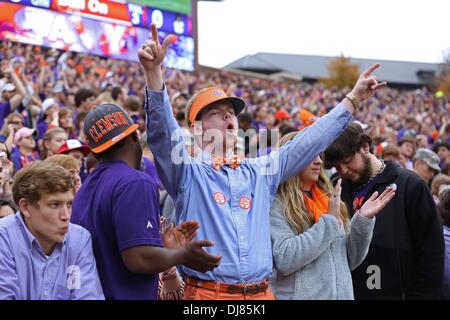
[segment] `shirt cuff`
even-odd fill
[[[165,84],[163,84],[163,88],[162,91],[157,91],[149,90],[147,86],[145,86],[145,109],[147,110],[159,107],[164,107],[164,102],[165,96],[168,96],[167,90]]]
[[[368,218],[362,215],[358,212],[355,214],[354,214],[352,223],[356,224],[357,228],[362,230],[366,232],[371,230],[375,224],[376,218],[377,217],[369,218]]]

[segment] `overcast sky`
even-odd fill
[[[450,49],[450,0],[379,0],[375,1],[361,0],[226,0],[222,2],[199,2],[198,7],[199,64],[220,68],[246,55],[261,52],[305,54],[332,56],[343,54],[350,57],[425,62],[441,62],[444,51]]]

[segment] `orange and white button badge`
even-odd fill
[[[247,210],[251,208],[252,204],[252,202],[250,198],[246,196],[242,196],[239,200],[239,204],[242,209]]]
[[[224,204],[226,202],[226,198],[224,194],[220,192],[215,192],[217,193],[214,193],[213,197],[215,202],[220,205]]]

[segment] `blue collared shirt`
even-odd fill
[[[20,211],[14,215],[9,216],[0,220],[0,300],[51,300],[100,299],[104,298],[92,250],[91,236],[87,230],[77,225],[71,224],[63,242],[56,245],[51,255],[47,257],[37,240],[28,229],[22,218]]]
[[[206,249],[209,253],[222,255],[220,266],[210,272],[200,273],[183,266],[183,272],[188,276],[206,280],[230,283],[255,283],[271,277],[272,269],[272,257],[269,212],[279,184],[296,174],[309,164],[335,140],[351,120],[351,114],[341,104],[300,133],[289,143],[265,156],[244,160],[236,170],[224,165],[220,170],[215,170],[211,165],[211,154],[202,151],[194,160],[188,155],[184,146],[183,133],[173,116],[167,91],[157,92],[146,90],[146,105],[148,137],[148,144],[154,155],[158,174],[163,184],[174,200],[178,223],[188,220],[196,220],[201,224],[196,239],[205,239],[215,241],[215,246]]]

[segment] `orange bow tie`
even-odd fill
[[[215,170],[219,170],[223,165],[228,165],[230,168],[235,169],[240,165],[240,161],[237,155],[232,155],[230,158],[226,159],[220,156],[214,156],[213,158],[212,165]]]

